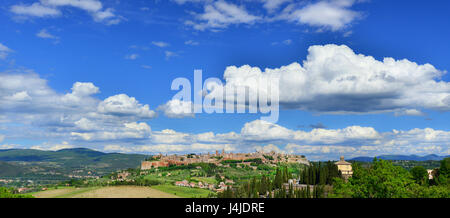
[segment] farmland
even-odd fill
[[[178,196],[164,192],[154,188],[137,186],[113,186],[111,187],[95,187],[73,188],[73,187],[53,189],[34,193],[32,195],[38,198],[177,198]]]
[[[152,189],[154,189],[159,190],[163,192],[172,194],[179,197],[186,198],[204,198],[208,197],[208,195],[213,193],[214,192],[208,190],[196,188],[182,187],[175,186],[171,185],[156,185],[158,186],[153,186]]]

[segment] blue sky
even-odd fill
[[[147,153],[160,153],[211,152],[224,148],[232,152],[253,151],[259,149],[304,154],[311,159],[335,159],[339,156],[371,156],[385,154],[450,154],[450,129],[448,124],[450,105],[449,49],[450,27],[449,3],[445,1],[307,0],[252,0],[230,1],[215,0],[127,1],[105,0],[47,0],[11,1],[5,0],[0,5],[0,127],[0,149],[17,148],[56,149],[74,147],[87,147],[108,152]],[[267,75],[265,68],[274,69],[283,80],[280,92],[281,108],[278,123],[268,123],[258,120],[261,114],[172,114],[172,107],[191,106],[170,101],[177,92],[170,89],[172,81],[181,76],[193,81],[193,69],[202,69],[204,79],[214,77],[221,78],[224,86],[236,85],[233,81],[243,81],[252,75],[245,65],[261,68],[256,77]],[[230,72],[228,77],[223,75],[229,66]]]

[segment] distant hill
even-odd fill
[[[20,167],[19,167],[16,165],[5,162],[0,161],[0,173],[2,176],[13,177],[19,176],[25,172],[27,171],[27,169]]]
[[[51,173],[56,176],[81,175],[102,175],[123,169],[136,168],[141,165],[139,164],[148,156],[139,154],[106,153],[84,148],[76,148],[74,149],[65,149],[57,151],[47,151],[28,149],[18,149],[0,150],[0,177],[7,177],[16,176],[25,177],[30,176],[34,177]]]
[[[411,155],[385,155],[377,156],[377,158],[387,160],[400,160],[419,161],[424,161],[433,160],[438,161],[450,156],[450,155],[446,156],[439,156],[434,154],[430,154],[430,155],[423,156]],[[349,160],[351,161],[371,162],[372,162],[374,158],[375,157],[356,157],[351,159]]]

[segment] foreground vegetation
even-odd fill
[[[205,198],[213,195],[214,193],[211,191],[203,189],[196,188],[182,187],[175,186],[171,185],[158,185],[156,186],[152,186],[152,188],[158,190],[175,195],[184,198]]]
[[[335,178],[333,185],[333,192],[329,197],[356,198],[450,198],[450,158],[446,158],[440,162],[440,166],[437,171],[433,179],[429,180],[427,172],[424,167],[418,166],[409,171],[399,166],[394,166],[390,161],[374,159],[373,163],[368,167],[363,167],[357,163],[353,163],[354,175],[346,182],[340,178]]]
[[[255,177],[251,180],[236,187],[231,188],[222,193],[217,194],[219,198],[322,198],[326,197],[335,198],[450,198],[450,157],[440,161],[439,168],[435,169],[433,179],[429,179],[427,171],[423,166],[417,165],[409,170],[402,167],[394,165],[393,161],[388,161],[375,158],[371,164],[363,164],[356,162],[352,164],[354,175],[346,181],[341,176],[335,165],[331,162],[323,163],[313,163],[301,172],[298,177],[291,173],[287,166],[280,166],[276,171],[276,175],[264,175],[261,177]],[[299,178],[301,188],[294,188],[294,185],[286,185],[289,180],[295,178]]]
[[[218,198],[302,198],[320,198],[325,197],[327,190],[332,183],[333,179],[341,176],[335,164],[329,161],[327,162],[311,163],[311,165],[300,169],[293,167],[296,165],[281,165],[276,169],[275,174],[267,174],[260,177],[255,177],[237,187],[227,189],[222,193],[218,193]],[[294,189],[293,178],[298,178],[300,183],[306,185],[301,189]],[[289,180],[293,182],[287,188],[285,184],[289,184]]]
[[[32,195],[24,194],[17,194],[15,190],[12,188],[0,187],[0,198],[33,198],[33,196]]]

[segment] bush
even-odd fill
[[[34,198],[33,196],[24,194],[16,194],[14,193],[14,189],[10,188],[0,187],[0,198]]]
[[[354,173],[352,178],[349,178],[347,182],[340,178],[334,178],[333,193],[329,197],[341,197],[364,198],[450,198],[450,189],[448,185],[436,186],[419,185],[415,182],[410,172],[399,166],[395,166],[389,161],[375,159],[370,167],[363,167],[357,164],[353,164]],[[417,178],[421,179],[424,171],[414,170],[419,172]]]

